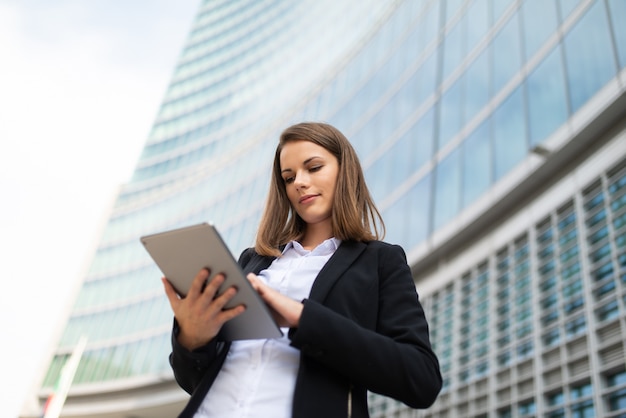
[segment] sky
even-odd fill
[[[129,179],[151,127],[201,0],[0,0],[0,265],[2,274],[0,293],[0,359],[0,417],[16,417],[33,386],[46,368],[49,358],[78,290],[119,187]]]

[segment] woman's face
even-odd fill
[[[289,201],[296,212],[307,224],[331,223],[331,217],[335,188],[339,171],[339,165],[336,157],[324,148],[312,142],[304,140],[286,142],[280,153],[280,168]]]

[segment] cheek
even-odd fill
[[[334,193],[337,187],[337,183],[336,179],[332,179],[328,181],[326,187],[328,191],[334,194]]]
[[[287,186],[286,189],[286,194],[292,206],[293,206],[297,198],[297,194],[294,187],[291,187]]]

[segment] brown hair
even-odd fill
[[[305,122],[291,126],[282,132],[275,154],[269,191],[264,212],[259,225],[255,248],[256,252],[262,255],[280,256],[279,247],[302,237],[306,228],[306,224],[292,207],[287,196],[284,181],[281,175],[280,155],[284,145],[289,142],[302,140],[314,143],[324,148],[336,157],[339,164],[339,171],[334,195],[332,213],[332,229],[335,237],[341,240],[368,241],[383,238],[385,231],[384,222],[369,193],[357,154],[347,139],[339,130],[328,124],[311,122]]]

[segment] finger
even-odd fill
[[[255,277],[253,286],[257,292],[265,302],[271,305],[277,298],[286,297],[278,291],[270,286],[268,284]]]
[[[297,326],[300,318],[303,306],[301,302],[298,302],[281,293],[265,283],[257,277],[249,277],[249,279],[265,303],[271,308],[277,323],[282,326]]]
[[[229,302],[234,298],[237,293],[238,289],[236,287],[232,286],[225,291],[219,296],[211,300],[210,306],[213,312],[218,312],[222,311]]]
[[[187,297],[194,299],[198,298],[202,293],[203,288],[208,277],[209,277],[209,273],[208,269],[201,269],[195,277],[192,283],[189,291]]]
[[[259,283],[259,281],[257,277],[254,273],[249,273],[246,277],[251,284],[254,290],[258,291]]]
[[[242,314],[246,309],[245,305],[241,304],[234,307],[230,309],[222,310],[220,314],[219,315],[219,319],[222,324]]]
[[[164,289],[172,310],[175,310],[175,306],[178,306],[178,304],[180,300],[179,296],[169,281],[164,277],[161,279],[164,286]]]
[[[225,275],[220,273],[215,275],[206,286],[203,292],[203,297],[207,303],[210,303],[216,296],[219,290],[220,286],[224,283],[225,279]]]
[[[271,289],[270,287],[265,284],[262,280],[260,280],[258,276],[253,273],[249,273],[246,277],[251,284],[254,290],[262,296],[265,293],[267,289]]]

